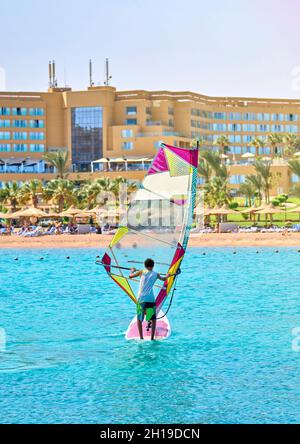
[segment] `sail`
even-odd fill
[[[140,188],[135,194],[127,212],[102,259],[102,264],[110,277],[130,298],[133,302],[137,303],[139,283],[139,279],[129,280],[128,268],[142,269],[145,259],[152,258],[155,262],[155,270],[162,274],[176,274],[180,269],[187,247],[195,206],[198,162],[198,149],[186,149],[162,144]],[[171,275],[166,282],[155,285],[155,291],[157,312],[159,312],[173,287],[176,277]]]

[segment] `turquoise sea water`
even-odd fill
[[[296,249],[260,249],[260,255],[252,248],[237,249],[237,255],[233,254],[234,249],[192,249],[188,251],[169,318],[173,329],[173,335],[165,342],[148,343],[126,342],[123,335],[134,313],[134,306],[93,262],[100,251],[91,249],[83,250],[20,251],[0,250],[0,326],[6,332],[6,348],[0,351],[0,423],[7,423],[214,423],[233,423],[300,422],[300,354],[292,350],[292,328],[300,327],[299,254]]]

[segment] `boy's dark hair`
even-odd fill
[[[153,260],[149,258],[149,259],[146,260],[144,264],[146,268],[153,268],[155,263],[154,262]]]

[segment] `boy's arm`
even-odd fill
[[[167,275],[163,276],[159,274],[158,275],[158,279],[164,282],[168,280],[168,279],[171,275],[168,273]]]
[[[140,277],[142,273],[142,270],[138,271],[136,269],[132,269],[130,274],[129,277],[131,279],[133,279],[137,277]]]

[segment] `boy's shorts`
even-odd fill
[[[154,303],[147,302],[137,303],[137,318],[139,321],[143,321],[145,314],[148,321],[156,320],[156,304]],[[148,318],[147,313],[148,309],[152,309],[153,311],[152,317]]]

